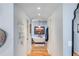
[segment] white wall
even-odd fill
[[[72,52],[72,42],[71,44],[72,40],[72,20],[74,16],[73,13],[76,7],[76,4],[63,4],[63,55],[68,56],[70,56]]]
[[[63,55],[63,19],[62,15],[63,17],[62,12],[62,3],[61,5],[58,9],[57,7],[57,10],[55,10],[51,17],[48,19],[49,31],[49,37],[48,46],[48,50],[50,55],[56,56],[59,55],[57,56],[62,55]]]
[[[28,27],[27,20],[29,20],[25,13],[24,14],[23,10],[18,7],[17,6],[16,4],[15,7],[15,20],[14,18],[15,22],[14,20],[15,26],[14,24],[15,28],[14,26],[15,31],[14,32],[15,36],[13,37],[15,37],[14,46],[15,55],[21,56],[20,55],[22,56],[25,55],[23,56],[27,55],[27,51],[29,46],[26,44],[28,44],[27,37],[28,33],[27,32],[28,28],[26,27]],[[29,41],[30,46],[31,45],[31,41]]]
[[[14,7],[13,9],[13,4],[6,3],[8,4],[0,4],[0,28],[6,31],[7,33],[7,39],[5,43],[1,48],[0,46],[0,55],[11,56],[13,55],[14,51],[13,52],[14,47],[13,49],[13,44],[14,36],[13,38],[14,35],[14,31],[13,33],[14,29],[13,31],[14,27],[13,29],[14,26],[13,21],[14,23],[13,18],[14,20],[13,15],[13,11]]]
[[[77,4],[61,4],[63,5],[63,9],[60,11],[58,8],[59,12],[55,11],[51,17],[48,19],[50,20],[49,25],[49,33],[50,37],[49,35],[49,40],[50,44],[48,44],[49,53],[53,55],[53,54],[56,55],[60,55],[71,56],[72,50],[72,20],[74,15],[73,14],[73,13],[75,9]],[[78,44],[75,44],[76,46],[75,50],[79,50],[76,48],[78,48]],[[57,29],[61,29],[59,30],[57,32]],[[56,52],[56,53],[53,52],[57,51]],[[78,34],[77,37],[78,39]],[[63,14],[62,12],[63,10]],[[61,17],[62,15],[63,17]],[[61,19],[63,18],[63,20]],[[59,23],[59,27],[58,25]],[[63,28],[62,26],[63,24]],[[59,38],[59,42],[58,40]],[[51,22],[53,23],[50,23]],[[78,40],[77,41],[78,43]]]

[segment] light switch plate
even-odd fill
[[[72,45],[72,41],[68,41],[68,46],[71,47]]]

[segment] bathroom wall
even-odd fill
[[[7,38],[5,44],[1,47],[0,48],[0,57],[1,55],[4,56],[12,56],[14,52],[13,48],[14,50],[14,22],[13,24],[14,20],[13,13],[14,15],[13,8],[14,10],[13,5],[12,3],[6,3],[8,4],[4,3],[6,4],[3,3],[1,4],[0,5],[0,28],[6,31],[7,33]]]

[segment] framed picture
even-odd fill
[[[45,34],[45,27],[43,26],[35,26],[34,29],[34,34],[41,35]]]
[[[5,31],[1,29],[0,30],[0,46],[1,48],[4,44],[6,40],[7,36]]]
[[[79,33],[79,24],[77,24],[77,33]]]

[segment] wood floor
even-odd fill
[[[29,52],[29,56],[48,56],[48,53],[47,46],[38,46],[32,45],[32,49],[30,53]]]

